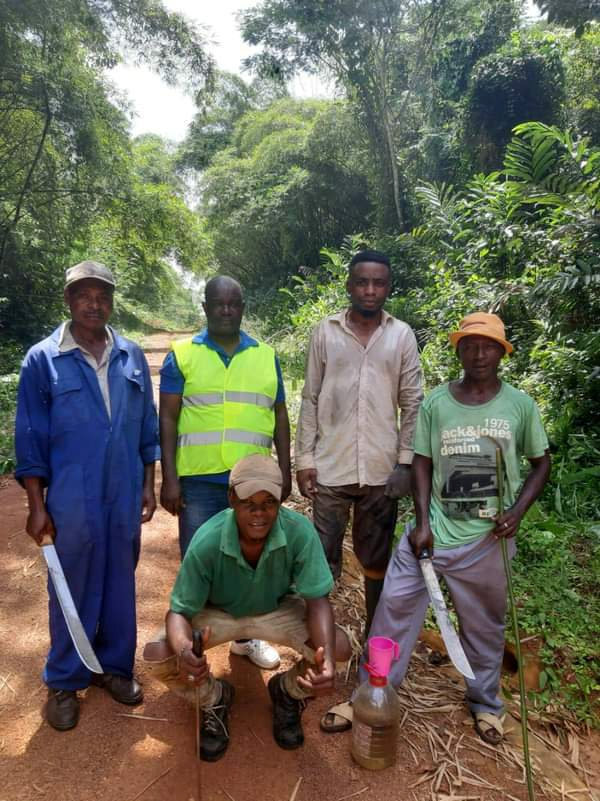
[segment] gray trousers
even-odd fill
[[[435,550],[433,562],[437,574],[445,578],[460,624],[459,636],[475,677],[474,681],[465,679],[467,686],[466,698],[472,713],[487,712],[498,715],[502,714],[503,705],[498,696],[504,645],[504,634],[506,607],[506,580],[500,543],[491,534],[472,543],[455,548]],[[408,541],[408,525],[400,542],[394,551],[386,572],[384,586],[368,637],[384,636],[398,642],[400,650],[399,659],[391,664],[390,681],[396,688],[402,683],[415,645],[426,615],[429,599],[420,568]],[[360,670],[361,682],[369,676],[364,667],[365,658],[363,654]],[[508,543],[509,555],[513,557],[516,550],[515,542],[512,538]]]

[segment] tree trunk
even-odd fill
[[[40,160],[51,122],[52,118],[47,96],[45,98],[45,118],[42,133],[33,159],[31,163],[16,203],[12,221],[7,222],[0,247],[0,269],[2,266],[6,251],[9,236],[16,227],[19,221],[26,196],[28,192],[36,169]]]
[[[389,117],[389,110],[386,101],[384,97],[383,122],[387,144],[393,183],[393,193],[394,201],[398,223],[400,230],[404,230],[404,219],[400,197],[400,188],[398,168],[392,129]]]

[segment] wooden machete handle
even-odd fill
[[[195,656],[199,658],[203,657],[203,643],[202,634],[200,630],[192,630],[192,651]]]

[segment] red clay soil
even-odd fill
[[[346,699],[349,691],[340,684],[334,696],[311,701],[304,714],[305,747],[291,753],[279,749],[271,737],[271,712],[265,685],[272,673],[260,671],[243,658],[230,656],[226,645],[208,652],[214,674],[228,678],[236,687],[229,752],[215,764],[200,763],[195,757],[194,710],[144,674],[140,651],[164,620],[170,589],[179,564],[175,521],[161,509],[144,529],[142,553],[137,575],[139,642],[137,672],[144,684],[145,704],[131,709],[120,705],[95,686],[81,693],[81,718],[76,730],[57,733],[42,718],[46,692],[40,677],[48,642],[45,563],[40,552],[24,531],[26,512],[24,491],[9,477],[0,478],[1,524],[0,594],[2,598],[0,628],[0,801],[228,801],[336,801],[355,797],[363,801],[405,801],[448,798],[449,789],[442,785],[438,796],[427,781],[410,788],[432,768],[427,741],[418,735],[418,723],[404,732],[419,756],[415,759],[406,739],[400,741],[397,766],[377,774],[357,767],[350,757],[350,734],[326,735],[318,730],[318,720],[332,701]],[[508,798],[523,800],[527,797],[518,768],[509,768],[475,745],[462,747],[461,761],[498,790],[464,785],[450,798],[492,801]],[[472,728],[465,708],[456,713],[441,713],[433,718],[445,738],[451,732],[471,743]],[[154,375],[162,359],[165,336],[151,339],[148,351]],[[288,667],[295,654],[283,648],[282,667]],[[599,756],[596,746],[588,748],[588,764]],[[540,801],[550,797],[539,792]]]

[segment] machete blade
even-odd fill
[[[54,545],[43,545],[42,549],[48,568],[49,573],[57,595],[69,632],[76,650],[82,662],[90,671],[100,674],[104,672],[95,654],[83,627],[79,617]]]
[[[474,680],[475,676],[471,668],[457,634],[452,624],[434,568],[431,558],[420,558],[419,562],[437,622],[449,656],[456,669],[467,678]]]

